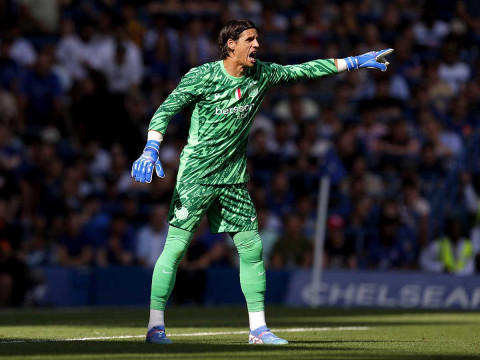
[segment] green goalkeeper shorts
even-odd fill
[[[218,185],[206,185],[177,182],[172,200],[170,206],[168,218],[171,225],[188,231],[194,232],[199,225],[204,214],[206,213],[212,233],[233,232],[237,232],[258,229],[258,225],[255,207],[250,196],[245,183],[240,184]]]

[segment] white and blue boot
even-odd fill
[[[160,344],[171,344],[172,342],[166,335],[165,328],[162,326],[155,326],[150,329],[147,333],[146,337],[146,341],[147,343]]]
[[[262,326],[254,330],[251,330],[249,336],[249,344],[264,344],[279,345],[288,344],[288,341],[277,336],[273,333],[265,326]]]

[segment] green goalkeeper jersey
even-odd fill
[[[253,67],[247,69],[243,77],[235,77],[228,74],[224,67],[223,60],[212,62],[193,68],[183,77],[178,85],[156,111],[149,125],[149,129],[165,133],[169,120],[184,107],[194,104],[187,144],[181,153],[179,170],[177,178],[178,182],[216,185],[244,183],[248,180],[246,165],[246,153],[249,131],[254,118],[268,89],[275,85],[297,80],[316,78],[338,72],[333,59],[325,60],[315,60],[300,64],[284,66],[272,63],[257,61]]]

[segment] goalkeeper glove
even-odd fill
[[[377,51],[371,51],[367,53],[357,56],[351,56],[344,59],[346,63],[348,71],[352,71],[361,68],[375,68],[385,72],[389,63],[384,57],[392,53],[395,50],[391,48]]]
[[[162,167],[161,163],[159,159],[159,152],[160,142],[156,140],[148,140],[142,154],[133,164],[131,174],[135,181],[143,183],[150,183],[152,179],[153,170],[154,166],[157,174],[161,178],[165,177],[164,171]]]

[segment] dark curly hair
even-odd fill
[[[237,40],[242,32],[248,29],[252,28],[257,29],[254,23],[247,19],[240,19],[238,20],[232,20],[226,23],[220,31],[218,38],[218,44],[220,48],[221,54],[221,59],[226,59],[231,51],[228,47],[227,43],[228,39]]]

